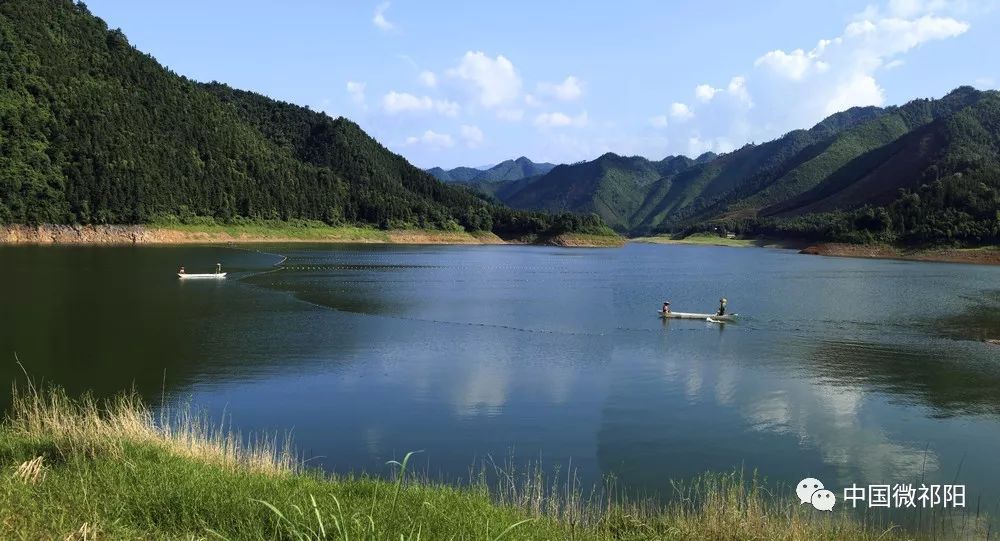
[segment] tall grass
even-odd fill
[[[303,469],[287,442],[272,438],[247,439],[185,407],[174,413],[155,414],[132,393],[101,401],[86,397],[74,400],[60,390],[15,389],[11,413],[0,429],[0,468],[10,473],[0,476],[0,539],[97,538],[366,540],[370,539],[479,539],[495,541],[513,539],[705,539],[868,540],[982,538],[983,531],[974,527],[910,533],[843,512],[821,513],[781,493],[770,492],[758,477],[740,472],[706,475],[685,484],[674,485],[675,497],[665,504],[629,493],[611,480],[599,489],[583,490],[572,469],[546,477],[540,464],[520,469],[512,459],[500,466],[488,459],[463,486],[435,483],[411,471],[412,453],[386,465],[392,474],[387,480],[365,476],[331,476]]]
[[[75,399],[69,397],[62,388],[50,387],[41,391],[29,382],[24,390],[13,385],[11,411],[5,428],[12,434],[50,440],[65,453],[106,454],[122,456],[125,444],[145,444],[158,446],[174,454],[214,465],[274,475],[293,474],[301,470],[301,461],[293,454],[290,437],[279,441],[278,437],[256,436],[248,440],[227,427],[224,420],[214,423],[205,415],[197,413],[188,405],[175,412],[166,407],[157,415],[133,392],[120,394],[110,399],[98,401],[88,395]]]

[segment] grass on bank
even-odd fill
[[[550,237],[540,237],[534,236],[526,237],[513,242],[523,242],[527,244],[541,244],[565,247],[580,247],[613,248],[624,246],[627,240],[610,229],[605,233],[564,233]]]
[[[740,247],[761,246],[760,241],[753,239],[728,238],[708,233],[696,233],[683,238],[676,238],[670,235],[662,235],[646,237],[639,237],[631,240],[635,242],[639,242],[661,244],[679,244],[725,246]]]
[[[316,221],[301,220],[291,221],[268,221],[226,224],[207,222],[183,223],[179,221],[162,221],[150,224],[149,228],[193,234],[202,234],[212,236],[226,236],[236,238],[275,239],[296,239],[306,241],[321,241],[331,239],[340,239],[363,242],[389,242],[389,236],[387,231],[374,228],[348,225],[332,226]]]
[[[304,470],[287,448],[268,438],[247,446],[244,439],[184,411],[160,419],[131,394],[105,401],[71,399],[59,389],[15,391],[11,413],[0,429],[0,536],[4,539],[402,539],[569,539],[590,540],[689,539],[894,540],[908,538],[900,530],[860,522],[845,513],[822,513],[769,493],[756,481],[737,474],[704,476],[682,490],[681,498],[664,508],[647,503],[629,503],[618,497],[587,496],[572,483],[548,483],[536,472],[494,471],[502,481],[487,485],[483,476],[462,487],[425,481],[408,473],[407,460],[389,465],[396,477],[386,480],[365,476],[331,476]]]
[[[407,227],[384,230],[371,227],[347,225],[331,226],[319,221],[305,220],[280,221],[276,220],[254,221],[226,224],[206,219],[186,222],[178,220],[162,220],[148,225],[150,229],[182,234],[190,239],[249,241],[358,242],[407,244],[412,243],[498,244],[505,241],[490,231],[466,231],[458,227],[448,230]],[[550,237],[529,236],[508,240],[514,243],[534,243],[567,246],[611,247],[624,245],[624,239],[607,227],[604,231],[584,233],[566,233]]]

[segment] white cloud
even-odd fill
[[[782,50],[773,50],[756,59],[753,67],[763,67],[769,69],[777,75],[793,81],[801,81],[808,75],[815,72],[822,72],[829,68],[825,62],[818,59],[831,41],[821,40],[814,49],[806,52],[802,49],[795,49],[790,54]]]
[[[733,76],[727,86],[726,92],[731,96],[735,98],[738,102],[747,107],[752,107],[753,103],[746,86],[746,79],[741,76]]]
[[[666,115],[658,115],[649,118],[648,121],[651,126],[662,129],[668,127],[668,120]]]
[[[468,51],[462,58],[458,66],[449,70],[446,74],[467,84],[474,94],[475,98],[481,106],[490,108],[497,107],[515,100],[520,96],[522,84],[521,79],[511,61],[501,55],[492,58],[480,51]]]
[[[502,109],[497,111],[496,115],[499,119],[510,122],[518,122],[522,120],[525,112],[521,109]]]
[[[722,153],[730,152],[736,148],[734,144],[729,139],[722,137],[702,139],[697,135],[689,137],[687,152],[689,156],[696,157],[706,152],[713,151],[711,152]]]
[[[435,100],[427,96],[417,96],[407,93],[403,93],[392,91],[382,97],[382,108],[388,114],[395,114],[407,112],[429,112],[433,111],[446,116],[453,117],[457,115],[460,108],[457,103],[445,100]]]
[[[699,84],[695,89],[695,95],[698,100],[704,102],[712,101],[711,100],[717,92],[722,91],[707,84]]]
[[[365,92],[366,86],[365,82],[349,81],[346,84],[346,89],[353,102],[359,105],[365,105]]]
[[[383,31],[390,31],[396,28],[394,24],[386,19],[385,13],[390,7],[390,2],[383,2],[376,6],[372,21],[376,27]]]
[[[874,5],[867,6],[865,10],[858,14],[856,18],[861,19],[869,19],[889,17],[912,18],[926,14],[938,12],[950,9],[955,7],[959,4],[965,2],[957,2],[954,0],[889,0],[884,9]]]
[[[992,77],[980,77],[975,79],[974,83],[975,87],[982,89],[991,89],[996,88],[996,80]]]
[[[824,115],[828,116],[855,106],[874,105],[882,105],[884,101],[884,92],[872,76],[861,74],[845,80],[837,85],[830,99],[825,106]]]
[[[888,18],[874,21],[866,20],[852,22],[846,28],[843,37],[843,41],[855,41],[870,54],[881,58],[905,52],[928,41],[941,40],[961,35],[969,29],[969,24],[950,17],[924,15],[917,19]]]
[[[891,2],[888,10],[894,16],[879,18],[865,18],[849,23],[842,35],[831,40],[822,40],[808,53],[798,50],[788,53],[774,50],[758,59],[754,66],[765,66],[775,73],[791,80],[807,82],[807,99],[813,102],[814,111],[830,114],[853,106],[884,105],[884,92],[875,78],[875,72],[882,67],[890,69],[900,65],[905,61],[897,57],[924,43],[951,38],[962,34],[968,30],[968,24],[949,17],[926,14],[914,19],[905,19],[900,16],[922,13],[933,7],[934,2],[908,2]],[[814,117],[810,121],[820,120]]]
[[[714,87],[709,84],[700,84],[695,89],[695,96],[697,100],[703,103],[709,103],[718,96],[723,95],[727,95],[733,98],[737,101],[747,106],[752,106],[752,101],[746,86],[746,79],[742,76],[734,76],[730,80],[726,88],[718,88]],[[678,112],[681,116],[685,115],[683,108],[678,108]]]
[[[696,157],[712,149],[712,145],[711,141],[704,141],[697,136],[693,136],[688,139],[688,147],[687,152],[689,156]]]
[[[694,113],[685,103],[675,102],[671,104],[669,112],[671,117],[682,122],[690,119],[694,117]]]
[[[420,136],[412,136],[407,138],[404,144],[407,146],[420,145],[425,146],[433,150],[438,150],[453,147],[454,143],[453,139],[450,135],[437,133],[431,130],[427,130]]]
[[[560,84],[543,82],[538,84],[538,93],[542,95],[550,96],[558,100],[565,101],[570,101],[575,100],[581,97],[583,93],[583,84],[577,77],[570,75]]]
[[[437,76],[432,71],[424,70],[419,75],[419,80],[421,84],[427,87],[432,88],[437,87]]]
[[[473,148],[477,147],[483,143],[484,139],[484,135],[482,131],[479,127],[471,125],[460,125],[460,133],[462,138],[468,147]]]
[[[854,70],[869,74],[887,62],[896,62],[890,57],[904,53],[926,42],[950,38],[960,35],[968,30],[968,24],[949,17],[924,15],[911,20],[894,17],[875,19],[865,18],[849,23],[841,36],[831,40],[821,40],[812,50],[795,49],[789,53],[782,50],[770,51],[757,59],[753,66],[765,68],[775,75],[793,81],[802,81],[814,75],[827,72],[831,66],[831,62],[836,63],[838,70]],[[909,12],[916,8],[904,7],[902,11]]]
[[[695,112],[685,104],[671,107],[666,114],[672,123],[662,131],[679,144],[687,143],[687,151],[692,153],[707,150],[724,153],[736,143],[769,140],[793,129],[810,127],[828,115],[856,106],[885,105],[886,93],[879,80],[881,74],[905,64],[907,56],[918,48],[965,34],[971,26],[959,16],[976,10],[963,7],[966,3],[935,0],[893,0],[869,8],[846,23],[839,35],[817,40],[809,47],[763,51],[745,72],[732,77],[727,85],[702,84],[695,87],[694,98],[697,105],[697,121],[683,124],[679,121]]]
[[[536,116],[534,121],[535,125],[543,128],[562,127],[579,127],[586,126],[589,121],[587,112],[585,111],[576,116],[572,116],[559,112],[543,113]]]

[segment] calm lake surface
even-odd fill
[[[813,257],[780,250],[632,244],[622,249],[601,250],[506,246],[444,247],[289,245],[238,249],[218,247],[0,247],[0,375],[6,383],[23,377],[14,360],[15,351],[32,377],[104,396],[133,386],[153,402],[191,402],[244,431],[292,432],[297,448],[314,464],[332,471],[388,472],[385,462],[417,449],[421,470],[450,480],[467,477],[470,466],[485,457],[513,457],[577,469],[586,484],[613,473],[623,486],[655,491],[708,470],[756,469],[770,479],[792,485],[805,476],[818,477],[839,493],[843,485],[915,482],[966,483],[971,504],[981,494],[984,508],[995,508],[1000,490],[1000,350],[981,339],[1000,336],[1000,271],[999,267]],[[663,322],[655,313],[667,298],[677,311],[712,311],[724,295],[743,322],[721,326],[698,321]],[[180,282],[173,273],[181,263],[191,272],[209,272],[219,260],[231,275],[225,282]]]

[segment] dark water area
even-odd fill
[[[966,483],[970,501],[981,496],[984,509],[995,508],[1000,494],[1000,349],[982,340],[1000,337],[1000,267],[816,257],[781,250],[635,244],[611,250],[503,246],[439,247],[294,245],[258,247],[261,251],[213,247],[0,247],[0,377],[5,383],[24,378],[14,353],[34,379],[54,382],[76,393],[111,394],[133,386],[152,403],[189,401],[246,432],[292,433],[296,446],[313,465],[332,471],[388,472],[385,462],[419,449],[421,468],[434,477],[463,479],[478,459],[513,456],[576,469],[586,485],[613,474],[621,485],[654,492],[706,471],[756,470],[771,480],[791,485],[804,477],[819,477],[829,487],[916,482]],[[741,318],[736,325],[661,319],[655,313],[668,298],[676,311],[712,312],[722,295]],[[231,273],[225,281],[179,281],[173,271],[210,272],[218,261]]]

